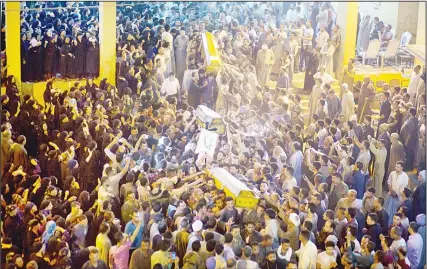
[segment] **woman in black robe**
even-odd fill
[[[83,33],[79,32],[76,39],[73,40],[73,44],[75,59],[75,68],[77,77],[80,78],[84,77],[86,68],[85,69],[86,46],[87,42],[86,38],[83,38]]]
[[[39,51],[41,43],[37,40],[37,35],[38,34],[34,33],[30,42],[30,44],[27,57],[28,57],[29,73],[29,81],[33,81],[33,82],[37,81],[37,70],[39,67]]]
[[[61,48],[60,61],[60,72],[62,77],[67,78],[74,77],[75,73],[74,63],[75,57],[73,53],[73,49],[71,45],[71,38],[68,36],[66,36],[65,41]]]
[[[145,30],[143,33],[143,40],[144,42],[142,46],[143,46],[143,50],[148,54],[149,50],[150,52],[156,44],[156,39],[152,37],[152,32],[148,30]]]
[[[86,85],[85,85],[87,93],[89,93],[93,96],[95,96],[96,88],[98,88],[98,86],[93,82],[93,78],[91,77],[89,77],[86,81]]]
[[[38,46],[37,56],[38,58],[37,62],[36,77],[36,81],[41,81],[45,80],[43,78],[44,71],[43,73],[44,67],[44,47],[42,43],[42,38],[41,34],[38,33],[37,36],[37,41],[39,42],[40,46]]]
[[[54,62],[54,72],[55,74],[60,73],[60,63],[61,53],[60,51],[62,46],[65,42],[66,31],[62,29],[63,30],[59,30],[59,35],[56,36],[56,54]]]
[[[16,80],[14,76],[12,75],[11,75],[7,77],[6,82],[6,94],[9,98],[9,102],[11,105],[14,101],[18,101],[20,100],[19,93],[16,83]],[[14,114],[11,110],[11,116],[15,115]]]
[[[18,133],[25,136],[27,141],[25,145],[25,149],[27,150],[28,156],[35,157],[37,157],[37,144],[38,146],[37,138],[37,134],[34,127],[34,122],[32,122],[28,111],[24,110],[23,109],[17,118],[17,120],[20,124],[19,123],[20,128],[18,131]]]
[[[52,36],[52,31],[48,30],[44,39],[43,45],[44,47],[44,74],[46,79],[51,79],[54,72],[54,66],[56,47],[56,38]]]
[[[310,94],[314,85],[315,85],[314,76],[317,73],[320,62],[319,49],[313,49],[313,50],[309,57],[306,70],[304,84],[304,91],[310,92]]]
[[[93,77],[97,77],[99,73],[99,62],[100,58],[99,53],[99,45],[95,37],[91,37],[90,36],[87,50],[86,63],[86,71],[87,75]]]
[[[96,149],[97,145],[95,141],[89,142],[81,159],[78,163],[81,163],[80,174],[85,176],[79,178],[79,183],[82,190],[87,190],[88,192],[92,192],[96,188],[98,179],[102,176],[102,155],[100,151]]]
[[[60,29],[60,33],[57,39],[57,45],[60,49],[65,42],[66,32],[63,28],[61,31]]]
[[[27,81],[29,80],[29,66],[27,57],[29,45],[29,42],[27,41],[27,37],[25,33],[22,33],[21,36],[21,67],[22,81],[26,82]]]

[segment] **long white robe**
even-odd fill
[[[343,94],[341,102],[342,104],[342,112],[341,112],[344,116],[345,117],[345,121],[349,121],[350,117],[356,113],[354,113],[355,103],[353,93],[350,91],[348,91]]]
[[[187,35],[181,36],[181,35],[176,38],[174,42],[175,52],[176,73],[176,77],[182,82],[184,74],[187,68],[187,62],[186,64],[187,56],[187,48],[189,41],[189,39]]]
[[[321,93],[323,92],[323,88],[321,86],[319,87],[316,85],[314,85],[310,96],[309,107],[310,108],[309,115],[309,121],[310,123],[313,115],[317,110],[317,106],[318,102],[320,99]]]
[[[407,90],[408,88],[408,92],[410,95],[410,102],[415,105],[417,92],[418,88],[418,86],[421,76],[421,72],[420,74],[416,74],[414,71],[411,76],[409,84]]]
[[[370,34],[372,28],[372,24],[371,21],[363,20],[362,20],[359,26],[359,30],[356,48],[359,50],[362,50],[366,52],[367,49],[369,44]]]
[[[276,60],[273,51],[269,49],[265,50],[261,49],[258,53],[257,55],[256,64],[258,83],[262,86],[263,86],[269,83],[271,70],[273,65]]]
[[[385,171],[385,163],[387,155],[387,151],[385,148],[379,149],[375,147],[373,143],[371,143],[370,148],[371,152],[375,155],[374,174],[374,187],[379,196],[383,196],[383,188],[382,188]]]
[[[167,64],[169,64],[168,71],[176,73],[175,66],[175,54],[173,38],[172,34],[171,34],[168,32],[163,32],[162,35],[162,40],[167,41],[169,44],[169,51],[170,49],[169,56],[171,61]]]
[[[317,72],[313,77],[314,77],[314,79],[320,78],[322,81],[322,85],[321,83],[322,89],[326,83],[327,83],[331,85],[335,80],[331,75],[325,72],[322,75],[321,72]]]
[[[321,53],[321,65],[325,65],[326,67],[325,73],[326,72],[327,73],[332,75],[330,76],[334,77],[335,74],[333,68],[333,56],[335,51],[335,47],[332,45],[328,47],[327,46],[323,47]]]
[[[192,81],[192,77],[193,73],[198,71],[198,69],[187,69],[184,73],[183,78],[182,89],[188,91]]]

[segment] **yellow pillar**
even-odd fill
[[[20,1],[16,2],[6,2],[5,15],[6,37],[6,54],[8,67],[7,71],[9,75],[14,75],[16,80],[17,85],[19,90],[21,90],[21,58],[20,47],[21,49],[20,40]]]
[[[358,5],[358,2],[338,2],[336,10],[337,10],[337,18],[336,22],[340,29],[339,29],[341,36],[341,44],[338,52],[338,63],[337,70],[342,70],[343,66],[346,66],[349,60],[350,59],[355,57],[356,40],[357,32]]]
[[[343,65],[346,65],[350,59],[355,57],[356,42],[357,42],[356,38],[357,34],[358,11],[358,2],[347,2],[347,9],[345,14],[346,20],[346,27],[345,25],[346,31],[345,38],[342,44],[344,50],[343,59]],[[340,13],[340,10],[337,11]]]
[[[107,78],[109,83],[112,85],[115,85],[116,62],[116,2],[99,2],[99,33],[100,55],[100,79]]]
[[[423,47],[425,48],[426,42],[425,29],[426,31],[426,4],[425,2],[421,2],[419,3],[418,16],[417,27],[415,44],[418,46]],[[425,65],[425,63],[423,64],[423,62],[417,58],[415,58],[414,63],[415,65]]]

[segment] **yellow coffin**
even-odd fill
[[[214,73],[218,72],[222,64],[219,54],[216,41],[212,33],[208,32],[206,32],[202,34],[203,51],[203,55],[206,61],[206,71],[209,73],[214,72]]]
[[[221,135],[225,134],[225,124],[222,117],[216,112],[203,105],[199,105],[196,110],[197,112],[197,125],[201,128],[206,128],[206,122],[210,123],[209,124],[209,129],[214,130],[214,132],[219,134]]]
[[[236,203],[236,207],[245,208],[256,208],[258,203],[259,197],[242,182],[240,181],[223,168],[216,167],[207,170],[207,176],[214,178],[216,187],[219,189],[223,189],[226,195],[234,198]]]

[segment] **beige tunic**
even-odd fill
[[[310,108],[309,115],[309,121],[311,122],[312,117],[315,112],[316,110],[317,112],[317,106],[318,102],[320,99],[321,94],[323,91],[322,87],[320,86],[314,85],[310,96],[309,107]]]
[[[350,91],[346,91],[342,96],[341,103],[342,101],[342,112],[341,112],[344,116],[345,117],[345,121],[349,121],[350,118],[354,113],[355,104],[354,99],[353,93]]]
[[[379,196],[382,196],[383,188],[382,188],[385,171],[385,163],[387,155],[387,151],[385,148],[379,149],[374,146],[375,139],[372,139],[373,143],[372,141],[370,147],[371,152],[375,155],[374,174],[374,187]]]
[[[348,86],[349,91],[353,92],[353,87],[355,72],[353,65],[345,67],[344,68],[341,74],[340,82],[340,86],[345,83],[349,85]],[[341,91],[340,89],[340,98],[342,97],[343,93],[342,89]]]
[[[270,80],[270,75],[272,67],[275,62],[275,57],[273,51],[269,49],[265,50],[261,49],[258,53],[257,55],[256,64],[257,76],[259,84],[262,86],[266,85]]]

